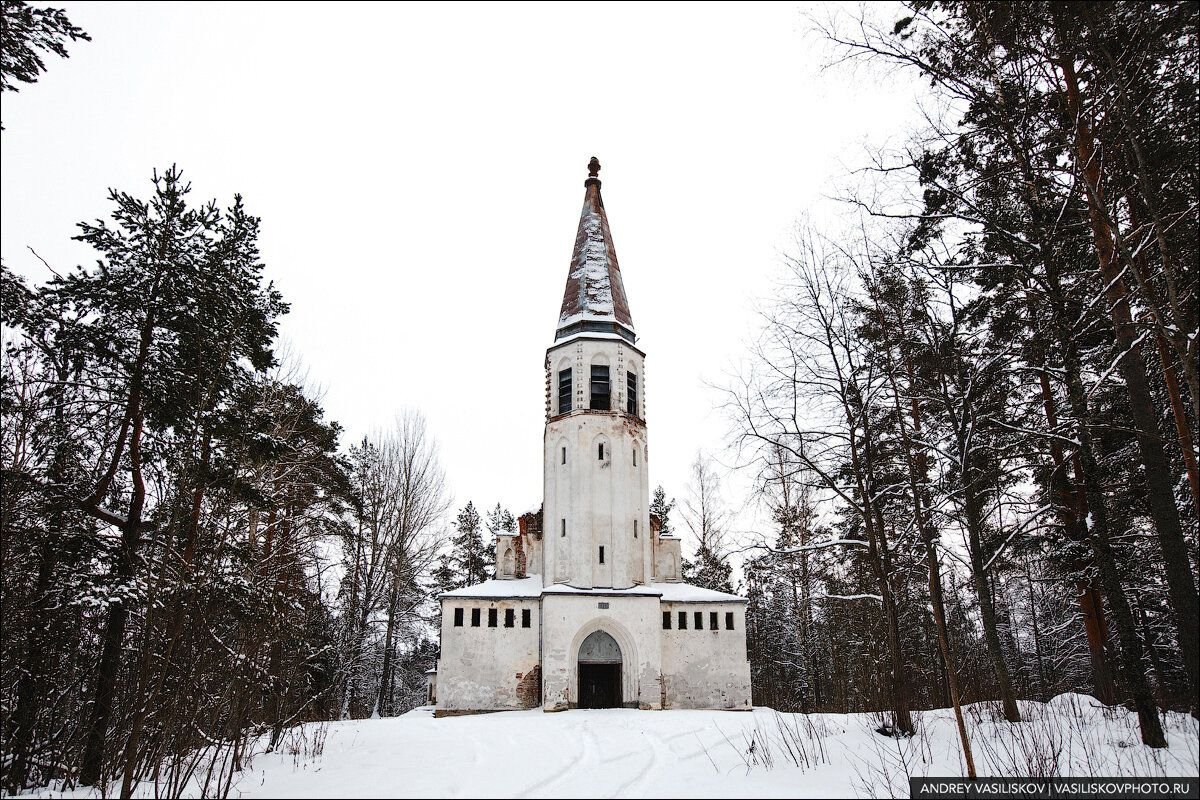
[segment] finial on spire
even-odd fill
[[[600,163],[597,157],[593,156],[590,160],[588,166],[589,172],[589,176],[585,183],[585,187],[589,187],[594,185],[598,187],[600,184],[600,180],[598,177],[598,173],[601,167]]]

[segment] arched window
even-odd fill
[[[557,387],[557,414],[569,413],[573,407],[573,373],[568,361],[564,359],[560,364],[557,376],[558,380]]]
[[[593,410],[611,410],[611,396],[612,392],[609,366],[606,356],[598,355],[593,361],[590,368],[590,399],[589,408]]]
[[[502,559],[502,573],[505,575],[510,576],[515,574],[515,559],[513,551],[511,547],[505,549]]]

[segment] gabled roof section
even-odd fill
[[[555,339],[560,340],[579,333],[596,332],[617,333],[632,343],[637,341],[606,214],[600,191],[601,182],[598,176],[600,162],[593,156],[589,164],[589,176],[585,183],[585,196]]]

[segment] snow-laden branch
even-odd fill
[[[865,594],[844,595],[832,594],[813,595],[812,599],[856,600],[861,600],[865,599],[874,600],[882,604],[882,596],[878,594],[863,593]]]

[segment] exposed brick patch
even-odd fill
[[[536,665],[527,672],[517,685],[517,697],[523,708],[535,708],[541,704],[541,672],[540,665]]]
[[[524,535],[513,536],[513,544],[515,555],[515,577],[519,579],[527,577],[527,558],[524,547]]]
[[[521,536],[528,536],[535,540],[542,540],[542,510],[540,509],[536,512],[528,512],[522,515],[518,519],[519,531]]]

